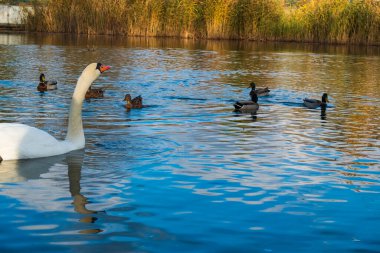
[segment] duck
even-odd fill
[[[329,102],[328,98],[328,94],[327,93],[323,93],[321,100],[314,99],[308,98],[304,98],[303,103],[307,108],[311,109],[315,109],[319,107],[326,108],[328,102]]]
[[[40,76],[40,81],[37,87],[37,90],[41,92],[43,92],[49,90],[53,90],[57,89],[57,81],[54,80],[50,81],[46,81],[46,79],[44,73],[41,73]]]
[[[86,100],[87,99],[92,98],[103,98],[104,96],[104,90],[102,88],[98,88],[94,89],[90,86],[85,95]]]
[[[100,63],[91,63],[83,70],[77,81],[72,97],[68,118],[68,123],[66,136],[64,140],[58,140],[47,132],[32,126],[18,123],[0,123],[0,160],[14,160],[29,159],[43,157],[47,157],[64,154],[74,150],[84,149],[85,145],[85,139],[82,120],[82,105],[87,91],[91,84],[104,72],[111,67]]]
[[[122,101],[126,101],[125,107],[129,110],[133,108],[135,109],[139,109],[143,107],[142,99],[141,95],[138,96],[132,99],[130,94],[126,94],[124,100]]]
[[[262,88],[256,88],[256,84],[253,82],[251,82],[250,85],[251,90],[250,94],[252,93],[256,93],[258,97],[259,96],[265,96],[269,95],[270,89],[268,87]]]
[[[246,112],[255,113],[259,109],[258,98],[257,94],[256,93],[252,93],[250,94],[251,98],[251,101],[239,101],[235,102],[234,106],[236,112]]]

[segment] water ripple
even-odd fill
[[[105,98],[84,101],[83,116],[86,146],[82,152],[33,161],[7,161],[0,164],[1,249],[14,251],[29,250],[49,252],[68,251],[74,247],[80,251],[111,251],[156,252],[160,251],[239,252],[246,248],[268,251],[309,252],[313,244],[313,251],[349,251],[360,250],[375,251],[379,243],[378,224],[380,181],[380,124],[379,71],[378,56],[355,55],[284,49],[260,50],[256,48],[246,51],[241,49],[227,50],[218,42],[211,43],[204,48],[156,47],[132,47],[127,43],[116,43],[111,47],[100,43],[98,51],[90,52],[80,44],[74,47],[52,42],[40,46],[25,41],[25,45],[0,47],[7,55],[0,73],[0,122],[20,122],[44,129],[58,138],[65,138],[68,107],[80,66],[90,61],[112,62],[112,69],[96,81],[95,86],[106,88]],[[248,98],[248,83],[252,81],[271,88],[271,95],[259,98],[260,108],[255,115],[233,112],[233,102]],[[302,104],[303,97],[320,97],[323,92],[329,92],[330,102],[326,111],[306,109]],[[58,90],[40,94],[36,89],[40,68],[59,82]],[[128,111],[124,108],[122,99],[126,93],[142,95],[146,108]],[[41,242],[41,246],[33,246],[35,241]]]

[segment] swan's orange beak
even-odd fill
[[[102,73],[107,70],[111,68],[110,66],[102,65],[101,64],[100,68],[99,68],[101,73]]]

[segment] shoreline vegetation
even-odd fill
[[[26,12],[26,30],[32,32],[45,32],[99,35],[142,36],[151,37],[172,37],[196,39],[224,39],[268,41],[326,43],[333,44],[380,45],[380,0],[297,0],[290,1],[280,0],[101,0],[34,0],[32,3],[34,12]]]

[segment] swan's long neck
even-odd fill
[[[65,140],[69,142],[79,148],[83,148],[85,145],[85,140],[83,128],[82,117],[82,106],[87,90],[94,80],[85,76],[82,74],[78,80],[76,87],[74,91],[71,103],[69,115],[68,125],[68,129],[67,134]]]

